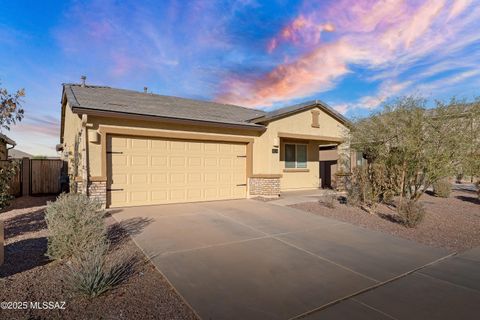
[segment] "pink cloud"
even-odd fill
[[[50,116],[35,116],[31,114],[26,114],[25,118],[11,129],[16,133],[26,133],[30,135],[33,134],[40,134],[52,137],[58,138],[60,133],[60,122],[57,118]]]
[[[454,11],[457,16],[468,4],[468,0],[452,6],[444,0],[428,0],[421,3],[397,0],[382,0],[353,1],[339,0],[326,10],[311,11],[311,8],[306,8],[309,14],[301,13],[274,38],[270,42],[267,49],[269,53],[279,48],[280,43],[310,47],[310,52],[294,57],[290,57],[269,72],[252,77],[242,77],[238,75],[232,75],[226,78],[217,97],[219,101],[249,106],[270,106],[275,103],[288,101],[331,89],[339,79],[349,73],[351,65],[360,65],[367,68],[381,71],[386,74],[410,65],[419,59],[441,51],[447,56],[449,46],[468,26],[460,19],[453,20],[446,26],[445,21]],[[401,91],[407,87],[408,80],[402,85],[390,80],[384,84],[377,96],[367,97],[362,101],[366,108],[374,107],[387,96]],[[336,39],[326,43],[320,41],[322,31],[333,31],[337,34]]]
[[[450,13],[448,17],[448,19],[451,19],[456,17],[466,10],[466,8],[471,4],[472,0],[457,0],[453,2]]]
[[[272,71],[253,80],[246,80],[240,77],[228,78],[224,84],[230,89],[222,95],[218,96],[217,100],[252,107],[258,105],[270,105],[278,101],[288,100],[296,96],[304,96],[310,94],[313,88],[316,90],[326,90],[332,87],[335,80],[349,72],[347,65],[351,57],[359,59],[363,57],[363,53],[356,48],[343,41],[339,41],[334,43],[322,46],[308,54],[290,63],[282,64],[278,66]]]
[[[314,17],[307,17],[303,15],[300,15],[289,24],[282,29],[277,36],[271,39],[268,44],[267,51],[270,53],[276,49],[281,42],[292,42],[296,44],[317,44],[320,40],[322,32],[331,32],[335,31],[335,26],[330,23],[317,24]]]

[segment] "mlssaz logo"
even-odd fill
[[[30,302],[30,309],[45,309],[49,310],[58,309],[62,310],[66,309],[65,304],[66,304],[65,301],[59,301],[53,302],[55,301],[46,301],[40,302],[36,301],[34,302]]]

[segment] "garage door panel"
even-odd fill
[[[140,201],[147,201],[148,199],[148,191],[131,191],[130,193],[131,201],[137,202]]]
[[[166,156],[152,156],[151,159],[151,166],[154,167],[166,167],[168,163],[167,158]]]
[[[230,173],[219,173],[220,184],[225,185],[231,185],[233,182],[232,175],[234,174]]]
[[[201,184],[203,180],[202,177],[202,173],[198,172],[193,172],[195,173],[188,173],[188,178],[187,182],[190,184]]]
[[[175,201],[185,201],[186,199],[185,195],[186,191],[185,189],[172,189],[174,190],[170,190],[170,200]]]
[[[210,188],[206,187],[208,188],[204,188],[204,194],[206,199],[214,199],[218,197],[218,189],[216,187]]]
[[[107,142],[108,160],[108,189],[116,190],[107,192],[110,206],[144,205],[192,201],[200,201],[242,198],[246,196],[246,161],[244,157],[246,153],[246,144],[223,143],[200,141],[173,140],[153,138],[140,138],[121,136],[108,136]]]
[[[168,141],[162,140],[152,140],[151,142],[151,146],[152,150],[159,151],[163,151],[167,150],[169,145],[168,146]]]
[[[236,198],[240,198],[245,196],[246,192],[246,186],[235,186],[233,190],[233,196]]]
[[[195,167],[200,168],[202,167],[202,158],[200,157],[189,157],[188,160],[188,164],[191,170],[192,169]]]
[[[197,152],[203,151],[203,143],[193,142],[189,142],[188,144],[187,142],[187,147],[188,151],[192,151]]]
[[[211,167],[216,168],[218,165],[218,160],[217,158],[207,157],[204,160],[204,167],[209,168],[207,167],[213,168]]]
[[[186,167],[186,160],[185,156],[174,156],[170,157],[170,167],[173,168],[182,168]]]
[[[199,188],[195,189],[188,189],[187,192],[187,201],[198,201],[202,199],[203,190]]]
[[[118,166],[126,166],[128,162],[127,156],[125,155],[118,154],[116,155],[109,155],[111,158],[112,164]]]
[[[219,188],[218,193],[220,197],[231,197],[232,195],[232,189],[231,187],[229,188]]]
[[[128,201],[127,196],[127,192],[125,191],[116,191],[114,192],[109,192],[110,196],[109,198],[110,198],[111,203],[127,203]]]
[[[109,141],[112,148],[126,148],[127,146],[127,138],[117,137],[116,138]]]
[[[140,184],[147,184],[148,182],[148,176],[150,176],[146,173],[142,174],[132,174],[131,177],[131,184],[137,185]]]
[[[146,155],[142,155],[144,156],[131,156],[131,160],[130,162],[131,166],[140,166],[144,167],[148,166],[148,156]]]
[[[154,202],[163,202],[168,200],[168,190],[152,190],[151,193],[151,200]]]
[[[143,138],[130,138],[131,146],[132,149],[148,149],[149,145],[149,139]]]
[[[168,182],[168,174],[166,173],[152,173],[151,176],[151,181],[152,185],[166,185]]]

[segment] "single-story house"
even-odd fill
[[[319,100],[312,101],[275,110],[270,112],[233,105],[174,97],[114,88],[81,84],[64,84],[62,96],[61,139],[59,149],[69,164],[69,174],[74,180],[79,191],[100,199],[109,207],[116,207],[231,199],[259,196],[278,196],[282,191],[315,189],[322,188],[321,163],[320,154],[324,145],[329,151],[329,165],[338,158],[337,152],[348,155],[348,148],[344,142],[348,131],[348,120]]]
[[[14,147],[15,147],[16,143],[11,139],[5,135],[1,133],[0,134],[0,160],[7,160],[8,156],[8,150]],[[10,145],[10,147],[7,146]]]

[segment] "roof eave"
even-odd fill
[[[273,121],[293,115],[298,113],[303,112],[316,107],[319,107],[330,115],[338,120],[348,127],[350,127],[352,124],[348,119],[334,110],[329,106],[325,103],[319,100],[309,101],[298,105],[299,107],[298,109],[292,110],[284,113],[280,113],[270,117],[268,115],[250,120],[253,123],[267,123]]]
[[[139,114],[124,112],[102,110],[80,107],[76,107],[72,106],[72,112],[79,114],[86,114],[94,116],[126,118],[150,121],[157,121],[171,123],[176,123],[189,125],[212,126],[227,128],[240,129],[256,131],[260,131],[262,132],[266,130],[265,126],[258,124],[244,123],[246,124],[238,123],[234,123],[215,121],[201,120],[171,117]]]
[[[10,146],[14,147],[16,146],[16,142],[13,140],[4,135],[3,134],[0,138],[0,140],[2,140],[7,144],[12,145]]]

